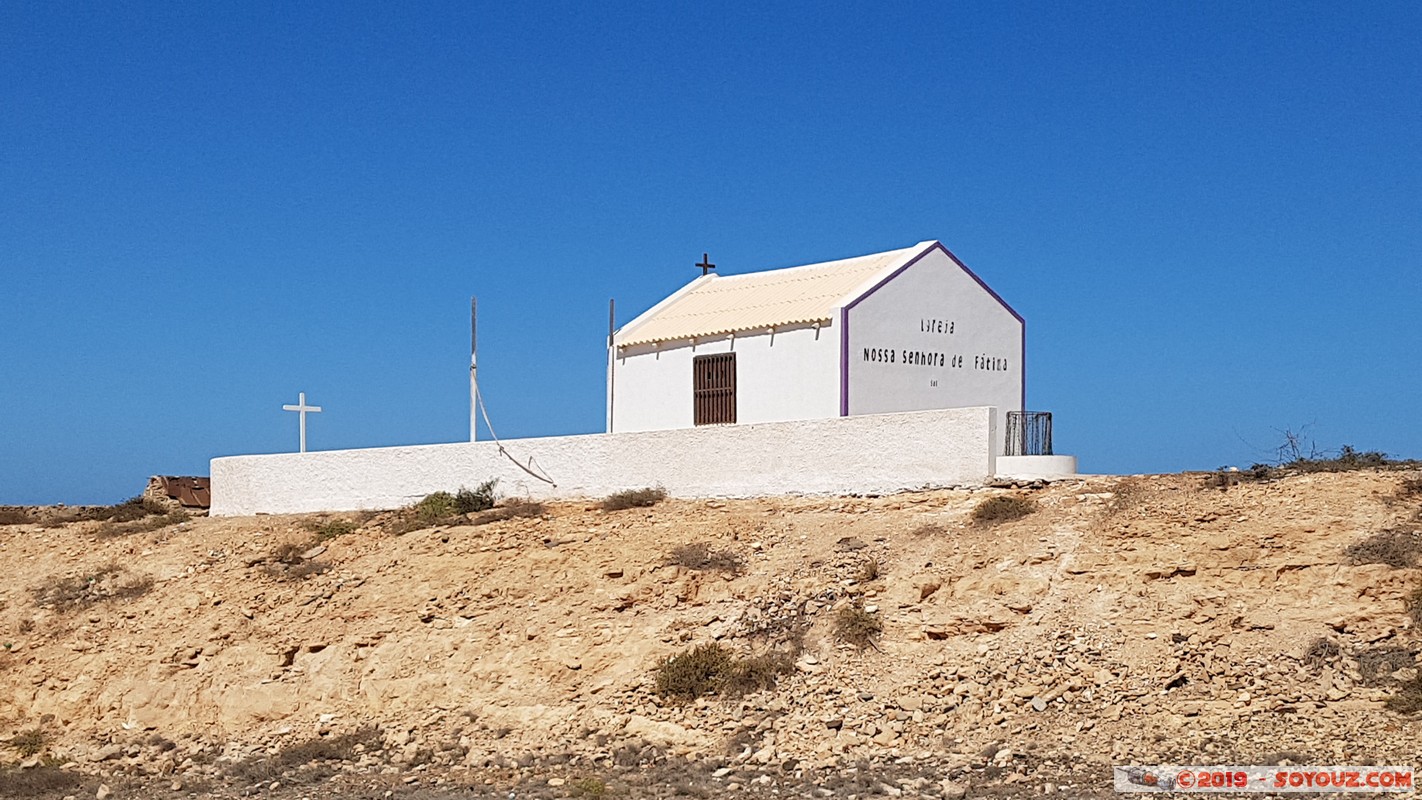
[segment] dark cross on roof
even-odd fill
[[[703,276],[709,274],[709,271],[715,269],[716,265],[709,262],[709,256],[707,253],[703,253],[703,258],[701,263],[696,264],[694,265],[702,269]]]

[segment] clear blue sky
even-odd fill
[[[692,277],[703,250],[727,273],[801,264],[941,240],[1028,319],[1028,405],[1056,413],[1057,445],[1093,473],[1205,469],[1266,459],[1284,429],[1308,428],[1321,449],[1346,445],[1422,457],[1422,325],[1422,10],[1414,3],[782,3],[686,5],[670,3],[7,3],[0,5],[0,503],[112,502],[139,492],[149,474],[206,474],[210,457],[296,449],[296,416],[279,410],[302,390],[326,411],[310,420],[311,449],[467,440],[467,301],[479,295],[482,384],[500,437],[601,431],[604,419],[604,340],[609,297],[623,323]]]

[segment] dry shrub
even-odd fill
[[[1342,654],[1342,650],[1333,640],[1326,637],[1319,637],[1311,644],[1304,657],[1305,662],[1315,667],[1321,667],[1336,662]]]
[[[45,749],[49,742],[49,736],[39,728],[31,728],[18,733],[9,741],[9,746],[17,752],[23,758],[29,758],[37,755]]]
[[[1404,479],[1401,481],[1397,490],[1397,497],[1402,500],[1422,498],[1422,476],[1413,476]]]
[[[1358,664],[1358,671],[1361,677],[1360,684],[1370,687],[1379,687],[1393,685],[1396,681],[1391,675],[1398,670],[1415,666],[1417,651],[1406,647],[1396,646],[1380,646],[1357,651],[1352,655]]]
[[[723,678],[723,693],[731,695],[742,695],[775,688],[780,676],[794,671],[795,655],[784,650],[774,650],[768,652],[732,660],[728,671]]]
[[[608,787],[604,781],[595,777],[582,777],[570,781],[567,785],[570,797],[577,798],[588,798],[592,800],[599,800],[608,796]]]
[[[134,576],[118,565],[110,563],[89,574],[75,577],[53,578],[32,590],[36,604],[42,606],[52,606],[61,611],[81,608],[104,602],[130,599],[143,595],[152,589],[153,580],[145,576]]]
[[[667,498],[667,493],[665,489],[658,487],[649,487],[640,489],[623,491],[610,495],[602,501],[601,508],[605,511],[613,511],[626,509],[651,507]]]
[[[101,538],[112,538],[140,533],[152,532],[188,521],[191,517],[183,511],[172,511],[162,514],[127,522],[107,521],[102,523],[95,531],[95,535]]]
[[[804,650],[804,639],[815,621],[806,609],[807,602],[802,600],[795,609],[748,619],[744,622],[740,635],[762,647],[771,650],[782,650],[797,655]]]
[[[878,560],[872,558],[862,564],[859,571],[856,575],[857,582],[866,583],[879,579],[881,576],[881,566]]]
[[[694,647],[690,650],[667,657],[658,663],[655,672],[655,691],[661,697],[678,700],[690,700],[716,692],[720,687],[721,677],[727,671],[732,660],[731,650],[720,644],[705,644]]]
[[[1244,471],[1234,467],[1222,467],[1206,475],[1204,481],[1204,487],[1225,490],[1243,483],[1259,483],[1279,478],[1284,474],[1279,468],[1263,464],[1255,464]]]
[[[882,622],[876,615],[865,610],[862,605],[856,603],[841,608],[834,616],[834,634],[837,640],[862,648],[871,645],[883,630]]]
[[[713,550],[708,543],[691,543],[676,547],[668,556],[667,564],[698,571],[717,571],[731,573],[739,573],[745,564],[735,552]]]
[[[121,523],[135,521],[151,516],[168,514],[170,510],[167,505],[158,500],[141,496],[136,496],[118,504],[107,506],[86,507],[78,511],[78,517],[83,520],[108,521]]]
[[[321,737],[285,747],[275,754],[232,764],[227,770],[228,775],[241,781],[263,783],[281,778],[285,781],[310,782],[324,779],[339,771],[339,767],[317,762],[346,762],[358,760],[362,753],[382,749],[384,745],[381,733],[377,727],[363,727],[351,733],[335,736]]]
[[[324,541],[351,534],[359,530],[359,524],[353,521],[344,519],[336,519],[306,524],[307,528],[312,532],[317,541]]]
[[[270,563],[277,563],[291,565],[298,564],[303,561],[302,554],[310,550],[312,546],[308,543],[287,542],[278,546],[268,555],[266,560]]]
[[[1405,606],[1408,616],[1413,622],[1415,628],[1422,629],[1422,584],[1419,584],[1405,600]]]
[[[711,694],[736,696],[773,688],[780,676],[793,671],[795,655],[788,651],[774,650],[758,655],[738,657],[726,646],[714,643],[697,646],[661,660],[655,670],[655,693],[664,698],[679,701],[687,701]]]
[[[919,537],[941,536],[947,533],[948,529],[945,525],[935,522],[928,522],[920,525],[912,531],[912,535]]]
[[[1382,564],[1395,568],[1405,568],[1412,567],[1422,553],[1422,534],[1410,531],[1391,530],[1374,534],[1347,547],[1343,553],[1351,565]]]
[[[483,525],[510,519],[540,517],[547,512],[543,503],[527,499],[516,498],[507,500],[490,510],[483,512],[473,520],[473,525]]]
[[[380,730],[373,726],[366,726],[349,733],[333,736],[320,737],[284,748],[273,758],[283,766],[299,766],[318,760],[350,761],[357,760],[364,751],[383,749],[383,739]]]
[[[1297,474],[1346,472],[1367,469],[1392,469],[1414,467],[1418,462],[1392,459],[1381,451],[1359,451],[1345,444],[1333,458],[1322,455],[1309,442],[1306,446],[1300,433],[1284,431],[1285,444],[1278,449],[1280,460],[1271,464],[1257,463],[1245,470],[1223,467],[1206,475],[1204,483],[1206,487],[1224,490],[1238,484],[1271,481]]]
[[[1405,714],[1414,714],[1422,711],[1422,670],[1417,676],[1402,685],[1385,701],[1385,705],[1388,709]]]
[[[1343,445],[1337,456],[1332,458],[1298,458],[1280,465],[1281,469],[1302,473],[1321,472],[1341,472],[1389,467],[1404,465],[1408,463],[1391,459],[1385,453],[1378,451],[1359,451],[1348,445]]]
[[[85,794],[94,796],[96,779],[71,770],[66,770],[54,765],[42,764],[34,768],[24,769],[0,766],[0,798],[7,800],[40,800]]]
[[[38,523],[42,528],[49,529],[62,527],[70,523],[80,521],[82,517],[78,509],[43,510],[38,517]]]
[[[328,563],[316,560],[312,560],[291,564],[277,563],[269,564],[264,567],[264,572],[271,577],[279,581],[299,581],[328,572],[331,567]]]
[[[28,510],[22,507],[14,506],[0,506],[0,525],[19,525],[31,523],[32,519]]]
[[[279,581],[296,581],[324,573],[330,569],[330,565],[314,558],[308,559],[303,555],[318,545],[315,541],[302,543],[290,542],[282,544],[273,549],[263,560],[254,563],[261,563],[266,574]]]
[[[95,521],[120,524],[137,522],[151,516],[163,516],[171,512],[169,506],[159,500],[137,496],[117,504],[106,506],[84,506],[68,508],[61,507],[48,510],[41,515],[39,522],[45,528],[61,527],[70,523],[88,521]],[[120,528],[114,535],[122,532]]]
[[[1143,505],[1151,493],[1151,487],[1145,478],[1137,477],[1128,477],[1117,482],[1112,488],[1112,496],[1106,506],[1106,510],[1109,515],[1115,515],[1129,512]]]
[[[971,515],[973,522],[982,525],[991,525],[1023,518],[1037,511],[1036,503],[1031,499],[1017,495],[1001,495],[987,499],[976,506]]]

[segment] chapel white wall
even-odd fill
[[[990,404],[1004,411],[1021,409],[1023,393],[1023,324],[942,250],[936,248],[848,310],[848,412],[853,415]],[[913,353],[928,353],[936,365],[918,365],[911,361]],[[874,352],[866,359],[866,348]]]
[[[497,477],[501,494],[546,499],[599,497],[628,489],[662,485],[673,497],[741,497],[804,494],[886,493],[900,490],[978,484],[994,473],[997,433],[994,409],[982,407],[785,422],[503,441],[508,453],[554,478],[556,487],[533,479],[503,456],[495,442],[481,442],[217,458],[211,462],[213,516],[393,508],[407,505],[435,491],[452,491]]]
[[[689,341],[637,345],[625,348],[616,357],[609,374],[609,431],[626,432],[692,427],[694,423],[692,361],[697,356],[735,351],[737,368],[737,424],[838,417],[839,377],[838,328],[827,324],[818,329],[812,326],[725,336],[693,344]]]

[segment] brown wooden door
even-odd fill
[[[736,369],[735,352],[694,357],[693,365],[694,425],[731,424],[736,423]]]

